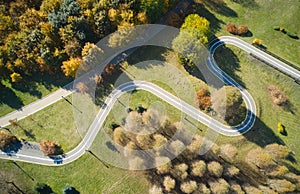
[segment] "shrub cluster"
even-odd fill
[[[227,31],[232,34],[241,36],[247,34],[248,32],[249,31],[247,26],[245,25],[241,25],[237,27],[236,26],[234,23],[228,23],[226,26],[226,31]]]
[[[288,35],[290,37],[295,39],[299,39],[299,38],[297,34],[289,31],[283,27],[276,26],[275,25],[274,30],[279,31],[283,33]]]

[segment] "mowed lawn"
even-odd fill
[[[11,130],[18,138],[22,138],[28,141],[34,141],[39,142],[44,140],[48,140],[53,141],[62,146],[63,150],[68,151],[77,146],[77,144],[81,141],[80,136],[76,130],[76,126],[74,120],[73,111],[77,111],[68,103],[63,99],[41,110],[36,113],[25,118],[19,121],[17,127],[8,126]],[[70,96],[66,98],[70,101],[72,101],[72,97]]]
[[[72,81],[72,79],[67,78],[60,76],[50,76],[36,75],[30,80],[23,80],[19,83],[12,83],[8,80],[4,80],[0,81],[0,116],[3,116],[15,110],[17,110],[43,97],[53,92]]]
[[[255,125],[252,130],[247,133],[243,136],[233,139],[228,137],[224,137],[223,140],[229,141],[239,146],[245,153],[249,150],[257,146],[263,147],[268,144],[275,143],[286,144],[293,152],[297,162],[290,164],[300,170],[299,160],[300,162],[300,144],[298,136],[300,135],[300,120],[299,122],[300,114],[300,86],[291,79],[283,74],[261,62],[255,59],[240,49],[234,46],[226,46],[228,47],[218,49],[215,55],[216,60],[220,67],[237,80],[240,84],[244,86],[253,97],[256,103],[257,109],[257,119]],[[287,95],[290,104],[289,108],[283,108],[275,105],[272,100],[266,88],[271,85],[274,85]],[[278,122],[282,122],[286,128],[288,135],[284,136],[278,133],[277,128]],[[228,66],[232,68],[225,68]]]
[[[237,3],[231,0],[223,0],[227,5],[219,9],[214,6],[210,6],[208,5],[198,11],[200,15],[207,18],[211,22],[212,30],[216,36],[231,35],[230,33],[226,32],[225,27],[227,23],[232,22],[238,26],[243,24],[247,25],[252,34],[252,37],[238,37],[252,44],[253,38],[258,38],[262,40],[264,45],[270,51],[291,62],[300,67],[300,40],[296,40],[291,38],[285,34],[274,30],[274,26],[279,26],[283,27],[289,31],[295,33],[300,37],[300,1],[296,0],[286,0],[288,1],[274,0],[269,1],[265,0],[241,0],[237,2],[244,2],[242,3]]]
[[[50,167],[26,163],[21,162],[17,162],[20,168],[11,162],[6,160],[0,160],[0,164],[1,176],[5,176],[5,180],[13,181],[24,193],[33,193],[33,187],[38,182],[42,182],[47,184],[52,188],[55,193],[62,193],[62,188],[67,184],[69,184],[76,188],[81,194],[100,193],[147,193],[149,188],[149,184],[141,172],[128,171],[110,166],[108,168],[100,162],[100,161],[90,154],[86,153],[85,155],[68,165],[59,167]]]

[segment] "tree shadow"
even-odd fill
[[[244,134],[244,137],[248,140],[258,145],[263,148],[267,145],[269,144],[276,143],[281,145],[285,145],[285,144],[281,138],[273,132],[273,130],[267,126],[264,122],[259,119],[261,118],[256,117],[256,119],[254,125],[251,130],[250,130]]]
[[[16,140],[16,142],[14,144],[10,145],[2,150],[2,151],[8,155],[9,156],[11,156],[19,151],[22,147],[22,143],[18,140]]]
[[[0,89],[1,93],[0,98],[0,104],[5,104],[12,108],[16,109],[20,109],[24,105],[21,99],[9,88],[4,85],[0,82]]]
[[[239,36],[243,37],[252,37],[253,35],[253,34],[249,29],[248,32]]]
[[[220,24],[226,24],[221,20],[220,20],[212,13],[202,4],[199,4],[195,3],[193,12],[196,13],[201,16],[206,18],[210,23],[210,29],[212,34],[213,34],[220,30],[221,28]]]
[[[210,9],[218,13],[227,17],[236,17],[239,15],[236,12],[229,7],[227,5],[223,0],[212,0],[208,1],[204,1],[204,5]]]
[[[257,8],[260,6],[254,1],[256,0],[232,0],[232,1],[241,5],[245,7],[253,8]]]
[[[42,97],[42,93],[38,90],[35,82],[28,80],[23,80],[22,82],[14,83],[12,83],[12,87],[17,90],[22,92],[23,93],[28,93],[32,96],[36,96],[36,97],[40,98]]]
[[[219,68],[227,74],[240,85],[244,88],[246,89],[246,85],[242,80],[236,73],[236,72],[240,71],[240,61],[239,59],[232,50],[224,45],[220,45],[216,50],[214,56],[214,58]]]

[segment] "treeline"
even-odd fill
[[[0,27],[1,31],[0,38],[0,79],[9,79],[13,82],[18,82],[25,78],[29,78],[35,74],[45,73],[46,74],[59,74],[63,73],[67,76],[74,76],[74,73],[70,73],[66,68],[72,69],[76,68],[82,57],[82,50],[87,43],[94,43],[109,34],[119,29],[139,24],[154,23],[178,1],[176,0],[165,1],[155,0],[57,0],[31,1],[33,0],[19,0],[13,1],[3,0],[0,6]],[[62,66],[65,62],[64,68]]]

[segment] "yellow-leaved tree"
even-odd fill
[[[61,68],[65,75],[65,76],[70,77],[75,77],[76,73],[81,62],[81,59],[79,58],[71,58],[67,61],[64,61],[62,64]]]
[[[189,14],[185,19],[185,20],[180,29],[185,31],[191,34],[199,40],[200,40],[201,43],[207,43],[208,41],[209,32],[210,28],[210,23],[206,18],[202,17],[197,14]]]

